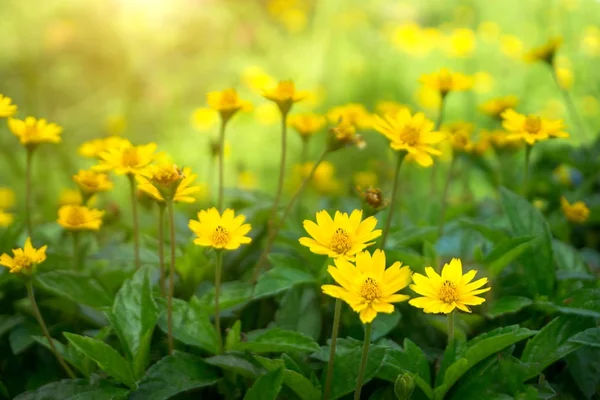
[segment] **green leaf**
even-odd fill
[[[250,300],[252,293],[252,286],[249,282],[234,281],[226,282],[221,285],[221,291],[219,297],[219,303],[221,311],[232,309],[244,305]],[[215,298],[215,292],[213,287],[199,299],[199,304],[201,304],[204,312],[209,314],[214,312]]]
[[[107,344],[96,339],[65,332],[64,335],[75,348],[97,363],[100,368],[120,382],[130,387],[135,386],[135,381],[131,365],[128,361],[124,358],[113,348]]]
[[[213,354],[217,354],[217,335],[214,327],[210,321],[210,318],[204,309],[199,299],[194,296],[189,303],[179,299],[173,299],[173,337],[184,344],[196,347],[207,351]],[[163,305],[158,324],[162,331],[168,333],[168,320],[166,304]]]
[[[71,345],[70,341],[67,346],[55,339],[52,339],[54,346],[60,355],[70,364],[83,374],[84,376],[89,377],[92,371],[90,371],[90,364],[87,357]],[[47,339],[43,336],[33,336],[34,340],[41,344],[49,350],[52,351]]]
[[[129,390],[110,385],[102,381],[92,384],[86,379],[74,379],[70,380],[64,380],[47,384],[35,390],[20,394],[13,400],[108,400],[116,400],[125,399]]]
[[[509,237],[509,233],[504,229],[490,226],[490,224],[481,222],[463,219],[458,222],[460,226],[474,230],[478,232],[487,239],[493,243],[497,243]]]
[[[374,342],[390,333],[398,324],[401,318],[401,314],[396,310],[390,314],[385,314],[383,313],[379,314],[372,324],[372,332],[371,341]]]
[[[427,386],[431,386],[431,375],[428,361],[423,351],[413,342],[405,338],[402,349],[387,347],[381,369],[378,374],[379,378],[384,379],[390,382],[395,382],[397,376],[404,371],[408,371],[417,374],[425,382]]]
[[[244,400],[275,400],[282,387],[284,371],[284,367],[280,367],[275,370],[271,371],[266,374],[259,377],[251,388],[249,389],[244,397]]]
[[[414,226],[390,232],[387,244],[387,247],[391,249],[399,247],[407,247],[427,241],[434,242],[437,236],[438,228],[433,226]]]
[[[483,261],[484,265],[486,265],[489,272],[494,276],[499,275],[503,269],[516,259],[535,243],[536,236],[520,236],[516,237],[502,239],[486,257]]]
[[[225,351],[229,351],[233,349],[241,340],[241,321],[237,320],[231,328],[227,332],[225,343]]]
[[[315,277],[307,271],[283,265],[278,265],[261,275],[257,282],[254,294],[254,299],[258,299],[273,296],[277,294],[290,289],[295,286],[300,284],[313,282],[315,281]]]
[[[521,361],[528,364],[524,379],[527,380],[539,375],[545,368],[564,357],[581,346],[581,343],[571,342],[568,340],[580,332],[594,325],[592,318],[583,318],[567,316],[562,316],[556,318],[549,323],[534,337],[527,343],[521,357]]]
[[[530,299],[525,297],[519,296],[506,296],[490,302],[485,313],[488,318],[496,318],[500,316],[517,312],[530,305],[534,302]]]
[[[250,379],[254,379],[260,374],[260,370],[254,364],[242,357],[237,355],[227,354],[229,355],[219,355],[211,357],[205,359],[205,362],[209,364],[240,375],[245,378]]]
[[[310,380],[298,372],[285,368],[284,373],[283,382],[285,386],[292,390],[301,400],[317,400],[321,398],[321,393],[319,389],[315,388]],[[285,360],[272,359],[255,355],[254,358],[268,371],[273,371],[285,365]]]
[[[552,243],[558,272],[559,271],[577,272],[582,274],[589,275],[590,272],[584,259],[575,248],[561,241],[554,239]]]
[[[509,327],[498,328],[489,332],[480,335],[470,341],[465,350],[457,354],[457,360],[450,365],[446,370],[441,384],[435,388],[434,395],[435,399],[443,399],[445,395],[452,386],[471,368],[484,359],[494,354],[511,345],[535,334],[537,332],[514,325]]]
[[[245,350],[257,353],[282,352],[316,352],[320,350],[319,345],[310,337],[298,332],[283,330],[275,327],[274,329],[255,331],[248,334],[248,341],[237,343],[236,350]]]
[[[575,335],[568,339],[568,342],[573,343],[580,344],[586,346],[595,347],[600,348],[600,328],[594,327],[586,330]]]
[[[571,377],[576,383],[579,388],[584,394],[586,399],[592,399],[600,384],[600,348],[596,347],[592,348],[588,347],[582,347],[565,357],[568,365],[568,370]]]
[[[153,298],[148,272],[148,267],[141,267],[132,277],[123,284],[115,299],[112,310],[108,315],[110,322],[122,343],[128,357],[132,362],[134,375],[138,379],[142,376],[149,362],[150,344],[158,316],[158,308]]]
[[[320,295],[314,287],[303,287],[294,287],[285,293],[282,298],[280,307],[275,316],[275,324],[282,329],[299,332],[309,336],[316,340],[320,337],[322,324],[321,307],[321,300]]]
[[[35,285],[46,291],[58,296],[68,299],[76,303],[83,304],[96,308],[107,307],[111,307],[112,299],[100,284],[92,277],[86,274],[73,271],[63,270],[56,270],[40,274],[35,276],[34,281]]]
[[[566,306],[557,305],[553,303],[541,301],[536,301],[535,305],[540,307],[549,311],[554,311],[568,315],[576,315],[584,317],[600,318],[600,289],[579,289],[572,293],[571,296],[563,301]]]
[[[138,383],[138,388],[130,395],[129,400],[166,400],[180,393],[212,385],[216,383],[220,377],[217,370],[204,362],[202,358],[181,352],[175,351],[172,355],[166,356],[150,367],[144,376]]]
[[[528,247],[516,260],[523,266],[524,278],[528,286],[530,295],[550,295],[554,289],[555,275],[553,262],[554,257],[550,230],[547,223],[539,211],[524,198],[505,188],[501,188],[501,197],[504,210],[509,220],[514,235],[521,236],[539,236],[535,243]]]
[[[19,315],[0,315],[0,338],[5,334],[24,321],[23,317]]]

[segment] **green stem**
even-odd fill
[[[221,278],[223,259],[223,250],[217,250],[217,255],[215,275],[215,329],[217,333],[218,353],[221,354],[223,353],[223,345],[221,332],[220,315],[220,311],[219,298],[220,294]]]
[[[165,278],[166,274],[165,270],[164,253],[164,219],[165,203],[158,203],[159,210],[158,223],[158,254],[159,258],[160,278],[160,287],[161,293],[164,297],[166,294],[166,285]]]
[[[31,205],[31,178],[32,164],[34,148],[32,147],[26,147],[26,168],[25,191],[25,216],[27,231],[29,237],[33,237],[33,228],[31,214],[32,210]]]
[[[384,249],[387,239],[391,225],[392,218],[395,207],[396,196],[397,194],[398,185],[400,170],[403,161],[406,155],[406,151],[400,151],[397,156],[396,167],[393,180],[393,186],[390,204],[389,203],[388,213],[382,237],[380,249]]]
[[[79,232],[75,231],[72,232],[73,244],[73,256],[74,270],[79,270],[81,269],[79,263]]]
[[[225,137],[225,130],[227,121],[222,118],[219,138],[219,146],[218,169],[219,180],[218,197],[218,208],[219,212],[223,212],[224,192],[224,159]]]
[[[341,309],[342,303],[340,299],[336,297],[335,304],[334,318],[331,339],[329,358],[328,362],[326,378],[324,391],[323,400],[328,400],[330,395],[331,390],[331,386],[333,374],[336,345],[341,315]]]
[[[371,336],[372,324],[368,323],[365,327],[365,336],[364,340],[360,366],[358,375],[356,385],[354,396],[354,400],[360,400],[360,396],[365,372],[367,363],[370,340]]]
[[[448,345],[452,345],[454,338],[454,311],[453,311],[448,314],[447,315],[448,335]]]
[[[588,134],[583,120],[577,110],[568,90],[564,89],[560,84],[555,68],[552,64],[547,64],[550,68],[555,82],[561,94],[566,105],[569,110],[569,113],[573,121],[575,121],[584,137],[587,138]]]
[[[522,196],[526,198],[528,194],[529,169],[530,165],[530,157],[533,145],[526,144],[525,150],[524,169],[524,174],[522,190]]]
[[[140,263],[139,238],[139,228],[138,211],[136,193],[136,186],[135,179],[133,174],[129,174],[128,177],[130,184],[130,192],[132,205],[133,223],[134,252],[134,256],[136,269],[139,269],[141,264]]]
[[[437,163],[433,163],[435,164],[431,166],[432,172],[431,170],[430,183],[430,195],[434,198],[437,194],[437,175],[439,167]],[[444,114],[446,94],[441,95],[441,100],[438,115],[435,126],[434,130],[438,132],[442,124]]]
[[[67,373],[71,379],[75,379],[76,377],[74,373],[66,363],[56,348],[53,340],[49,333],[36,302],[33,287],[31,282],[32,281],[28,279],[25,283],[27,290],[28,295],[34,315],[44,335],[47,340],[51,350],[61,365]]]
[[[286,156],[287,150],[287,112],[282,112],[282,122],[281,129],[282,133],[281,148],[281,157],[280,162],[278,184],[274,199],[273,206],[271,213],[271,216],[269,221],[270,225],[270,231],[273,232],[275,225],[275,221],[280,200],[283,189],[285,177]]]
[[[175,230],[174,221],[173,200],[167,200],[167,206],[169,223],[170,237],[170,266],[169,279],[168,302],[168,340],[169,354],[172,354],[174,350],[174,344],[172,331],[173,327],[172,314],[172,305],[174,290],[175,261]]]
[[[301,157],[300,161],[303,165],[303,163],[307,162],[308,158],[309,148],[309,138],[303,136],[302,138],[302,142]]]
[[[454,168],[456,163],[456,156],[453,152],[447,175],[444,184],[441,203],[440,218],[438,228],[438,237],[442,237],[443,233],[448,196],[450,184],[454,172]]]

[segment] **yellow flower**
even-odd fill
[[[218,249],[234,250],[240,247],[241,245],[250,243],[252,238],[245,236],[251,229],[250,224],[244,224],[245,216],[241,215],[235,216],[233,209],[226,209],[222,215],[214,207],[207,210],[203,210],[198,213],[198,220],[190,220],[188,227],[198,236],[193,242],[200,246],[212,247]]]
[[[371,171],[361,171],[354,173],[353,178],[355,184],[359,187],[376,187],[378,183],[378,178],[377,174]]]
[[[210,131],[216,124],[218,120],[217,114],[213,110],[209,108],[202,107],[195,110],[192,115],[192,124],[194,128],[200,131]]]
[[[538,141],[544,140],[550,137],[568,138],[569,134],[563,131],[564,125],[562,120],[547,120],[535,115],[531,115],[526,116],[518,113],[511,109],[508,109],[501,114],[503,121],[503,127],[511,133],[508,136],[509,139],[521,139],[531,145]]]
[[[483,71],[477,71],[473,76],[473,90],[474,92],[483,94],[488,93],[492,91],[495,85],[495,81],[493,76],[487,72]]]
[[[382,115],[393,114],[398,114],[401,110],[405,109],[410,111],[410,109],[407,105],[392,101],[379,101],[376,106],[376,110],[378,114]]]
[[[241,99],[240,98],[235,89],[231,88],[220,91],[215,91],[207,93],[207,103],[212,109],[219,112],[223,120],[225,121],[229,120],[232,116],[240,110],[249,110],[251,107],[250,103]]]
[[[568,220],[576,224],[581,224],[587,221],[589,217],[590,211],[586,204],[581,201],[577,201],[571,204],[563,195],[560,200],[561,204],[561,208],[563,213]]]
[[[7,187],[0,187],[0,209],[9,209],[13,207],[15,203],[15,194],[13,190]]]
[[[451,71],[447,68],[443,68],[438,72],[420,75],[420,81],[423,85],[436,90],[443,96],[452,91],[463,91],[471,89],[473,84],[472,78],[464,74]]]
[[[0,227],[6,227],[10,226],[13,222],[14,218],[13,214],[5,212],[4,210],[0,209]]]
[[[533,62],[542,61],[547,63],[552,64],[557,51],[562,43],[562,38],[552,38],[545,44],[539,47],[533,49],[526,53],[524,57],[525,61],[533,63]]]
[[[335,266],[328,266],[328,272],[340,286],[332,285],[323,285],[322,289],[324,293],[332,297],[340,299],[349,304],[354,311],[359,313],[360,318],[363,323],[371,323],[379,312],[388,314],[394,312],[394,307],[392,303],[396,303],[408,300],[410,296],[395,293],[408,286],[411,281],[411,271],[409,266],[401,266],[401,262],[396,262],[390,267],[386,269],[386,262],[385,253],[380,250],[375,250],[372,256],[366,251],[357,254],[355,266],[345,259],[339,258],[334,260]]]
[[[414,97],[419,106],[426,109],[438,111],[441,104],[442,97],[439,91],[425,86],[419,86],[416,90]]]
[[[70,205],[81,205],[83,202],[81,191],[76,189],[64,189],[61,193],[59,199],[59,203],[61,206]]]
[[[335,178],[335,168],[333,164],[325,160],[319,164],[310,183],[312,189],[321,194],[329,194],[329,195],[337,193],[341,190],[342,184],[339,180]],[[301,183],[306,177],[308,177],[314,165],[314,162],[308,162],[296,165],[294,168],[294,180],[291,184],[297,188]]]
[[[93,167],[95,170],[104,171],[112,171],[118,175],[136,175],[140,173],[150,164],[154,161],[157,156],[155,152],[157,146],[154,142],[149,144],[136,146],[129,144],[109,148],[99,154],[100,160],[100,164]]]
[[[488,131],[484,130],[480,130],[478,139],[473,143],[472,152],[477,155],[482,155],[492,146],[491,139],[491,135]]]
[[[476,45],[476,41],[474,32],[470,29],[466,28],[460,28],[453,31],[453,33],[449,36],[448,41],[448,47],[447,51],[451,57],[465,57],[469,56],[474,52]]]
[[[523,43],[517,36],[511,35],[503,35],[501,38],[501,51],[508,57],[514,60],[521,60],[523,52],[524,47]]]
[[[268,126],[276,124],[281,118],[279,109],[277,105],[273,103],[265,103],[256,107],[254,111],[254,117],[259,124]]]
[[[495,130],[490,132],[486,131],[490,138],[491,144],[497,149],[502,151],[506,150],[510,151],[519,149],[523,146],[523,142],[520,138],[508,137],[510,136],[506,131],[502,130]]]
[[[80,170],[77,174],[73,176],[73,181],[77,184],[79,188],[83,193],[90,194],[101,192],[110,191],[113,187],[113,183],[109,179],[107,174],[97,172],[93,170]]]
[[[181,170],[174,165],[165,163],[157,166],[151,166],[140,175],[136,176],[140,189],[151,197],[160,202],[164,202],[165,195],[169,197],[169,192],[173,187],[176,188],[173,197],[173,201],[185,203],[193,203],[197,200],[193,195],[202,191],[202,187],[197,185],[192,186],[197,177],[196,174],[191,173],[191,168],[185,167]]]
[[[349,217],[347,213],[336,211],[333,220],[326,210],[315,213],[317,223],[306,219],[303,224],[305,229],[312,238],[307,237],[303,237],[299,239],[300,244],[309,247],[310,251],[316,254],[327,255],[332,258],[341,257],[351,261],[355,259],[356,254],[362,251],[367,247],[375,243],[373,241],[382,234],[382,230],[374,230],[378,220],[372,216],[362,220],[362,210],[354,210]]]
[[[109,136],[117,136],[122,134],[126,130],[127,126],[127,122],[124,116],[120,115],[114,115],[108,117],[105,124],[106,131]]]
[[[482,113],[491,117],[500,118],[500,116],[505,110],[509,109],[513,109],[517,106],[519,101],[517,96],[513,95],[506,96],[493,98],[483,103],[479,106],[479,109]]]
[[[322,130],[326,123],[326,120],[324,116],[312,113],[307,113],[303,114],[297,114],[289,117],[288,124],[292,127],[299,133],[302,138],[306,138],[311,136]]]
[[[361,129],[369,129],[372,125],[372,116],[362,104],[350,103],[345,105],[332,108],[326,115],[331,123],[338,123],[341,121],[347,122]]]
[[[594,25],[586,27],[585,33],[581,39],[581,46],[584,53],[589,56],[600,56],[600,29]]]
[[[35,249],[32,245],[31,238],[27,237],[23,250],[20,248],[12,250],[13,255],[12,257],[5,253],[0,256],[0,264],[8,268],[10,273],[22,273],[25,275],[31,275],[35,272],[36,266],[46,260],[46,253],[47,246],[45,245],[38,249]]]
[[[380,132],[390,140],[390,147],[394,150],[404,150],[415,159],[417,163],[423,166],[429,166],[433,164],[432,154],[438,156],[442,153],[431,146],[440,142],[444,139],[445,135],[440,132],[433,132],[434,123],[426,118],[423,113],[416,113],[413,117],[408,110],[403,110],[394,116],[387,115],[383,118],[376,116],[374,125],[374,129]]]
[[[572,175],[570,170],[569,167],[564,164],[561,164],[555,168],[552,173],[554,179],[561,183],[563,185],[568,186],[572,185]]]
[[[330,134],[328,143],[329,151],[335,151],[347,145],[354,145],[360,149],[364,148],[366,144],[361,136],[356,133],[355,125],[345,120],[340,120],[338,124],[330,129]]]
[[[397,48],[406,53],[415,56],[422,57],[429,53],[436,47],[440,34],[438,30],[434,28],[423,28],[413,22],[401,25],[394,29],[392,33],[391,41]]]
[[[263,70],[259,67],[255,66],[249,66],[244,69],[242,73],[242,80],[249,88],[255,92],[260,94],[265,88],[276,85],[275,79],[270,76]]]
[[[89,141],[85,142],[78,148],[78,152],[81,156],[89,158],[100,158],[100,154],[110,148],[113,148],[130,146],[131,144],[128,140],[122,137],[118,136],[111,136],[104,138],[100,139],[96,139]]]
[[[566,90],[571,88],[573,84],[574,80],[574,77],[572,71],[568,68],[560,67],[556,67],[555,70],[559,85],[561,88]]]
[[[414,284],[409,286],[413,291],[423,296],[411,299],[408,303],[417,308],[422,308],[425,313],[443,313],[447,314],[451,312],[456,308],[466,312],[471,312],[468,306],[478,305],[483,303],[486,299],[476,296],[476,295],[489,291],[490,287],[484,288],[480,288],[488,282],[487,278],[482,278],[471,283],[477,272],[476,270],[472,270],[463,275],[462,266],[460,259],[453,258],[449,263],[444,265],[441,276],[435,272],[433,268],[429,266],[425,268],[426,276],[416,273],[412,277]]]
[[[95,231],[99,230],[102,224],[102,218],[105,212],[95,209],[91,209],[85,206],[75,205],[64,205],[58,209],[58,218],[57,222],[64,228],[71,231],[91,230]]]
[[[470,152],[473,148],[473,143],[471,139],[472,134],[474,130],[474,124],[462,121],[457,121],[455,122],[449,123],[442,125],[442,130],[448,133],[447,137],[448,137],[453,149],[457,151]]]
[[[290,80],[280,81],[275,88],[268,89],[264,89],[262,95],[266,98],[276,103],[283,114],[287,114],[291,108],[293,104],[302,100],[307,97],[308,93],[309,92],[296,90],[294,82]]]
[[[16,114],[17,110],[17,106],[14,104],[12,104],[12,99],[8,97],[1,94],[0,95],[0,118],[4,118],[11,117]]]
[[[61,140],[61,136],[62,128],[54,123],[49,123],[44,119],[37,119],[33,117],[28,117],[24,120],[21,120],[13,118],[8,119],[8,126],[12,133],[19,138],[21,144],[28,146],[34,146],[43,143],[59,143]]]

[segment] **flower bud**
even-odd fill
[[[415,388],[415,380],[412,373],[405,372],[397,376],[394,386],[394,392],[398,400],[410,400],[411,397]]]

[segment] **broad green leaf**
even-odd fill
[[[73,379],[71,380],[63,380],[47,384],[35,390],[20,394],[13,400],[109,400],[118,400],[125,399],[129,390],[122,388],[113,386],[101,381],[92,384],[88,379]]]
[[[144,376],[138,383],[138,388],[130,395],[129,400],[166,400],[180,393],[212,385],[216,383],[220,377],[218,371],[213,367],[205,363],[202,358],[181,352],[175,351],[172,355],[166,356],[150,367]]]
[[[241,321],[237,320],[231,328],[227,332],[225,343],[225,351],[229,351],[233,349],[241,340]]]
[[[427,241],[433,242],[437,236],[438,228],[433,226],[413,226],[399,230],[391,231],[388,238],[388,242],[386,242],[386,247],[393,249],[399,247],[407,247]]]
[[[550,295],[554,289],[555,274],[553,261],[554,257],[550,230],[546,221],[539,211],[524,198],[505,188],[500,188],[503,207],[512,228],[513,234],[517,236],[538,236],[534,244],[528,247],[516,260],[523,266],[524,278],[528,286],[530,295]]]
[[[66,298],[74,302],[98,308],[103,307],[111,307],[112,299],[99,283],[95,279],[86,274],[73,271],[63,270],[56,270],[36,275],[33,282],[42,289],[58,296]]]
[[[406,371],[414,373],[418,375],[425,382],[427,386],[431,386],[431,375],[428,361],[423,351],[413,342],[408,339],[404,339],[403,348],[393,348],[387,347],[381,369],[378,374],[379,378],[394,382],[396,378],[401,372]]]
[[[237,343],[236,350],[245,350],[257,353],[282,352],[316,352],[320,350],[319,345],[310,337],[298,332],[283,330],[275,327],[274,329],[255,331],[248,334],[248,341]]]
[[[252,363],[241,356],[231,354],[226,355],[219,355],[211,357],[205,359],[205,362],[209,364],[240,375],[248,379],[255,379],[260,373],[260,369],[258,368]]]
[[[581,346],[581,343],[571,342],[568,340],[587,328],[591,328],[594,324],[592,318],[583,318],[568,316],[562,316],[556,318],[542,328],[536,336],[529,340],[522,354],[521,359],[522,362],[528,364],[524,379],[527,380],[539,375],[545,368],[564,357]]]
[[[514,325],[508,327],[498,328],[489,332],[480,335],[468,342],[465,350],[457,353],[457,360],[446,369],[443,379],[440,385],[435,388],[434,395],[435,399],[443,399],[445,395],[456,382],[471,368],[479,362],[509,346],[535,334],[537,332]]]
[[[460,226],[474,230],[478,232],[487,239],[493,243],[497,243],[509,237],[509,233],[503,228],[490,226],[490,224],[481,222],[464,219],[458,221]]]
[[[239,307],[245,304],[250,300],[252,293],[252,286],[249,282],[234,281],[226,282],[221,285],[221,289],[219,297],[219,304],[221,311],[223,311]],[[203,309],[206,313],[210,313],[214,312],[215,296],[214,288],[213,288],[199,298],[199,304],[201,304]]]
[[[132,265],[135,259],[133,244],[127,243],[113,243],[103,248],[88,257],[92,259],[98,259],[111,261],[112,263],[119,262],[124,262]],[[142,265],[150,264],[155,265],[159,264],[158,256],[156,251],[141,246],[139,250],[140,256],[140,261]]]
[[[496,276],[501,273],[503,269],[516,259],[535,243],[535,236],[520,236],[516,237],[502,239],[486,257],[483,261],[484,265],[486,265],[489,272],[494,276]]]
[[[554,311],[568,315],[576,315],[584,317],[600,318],[600,289],[579,289],[572,293],[569,298],[565,299],[562,303],[566,305],[557,305],[553,303],[540,301],[536,301],[535,305],[540,307],[549,311]]]
[[[575,335],[568,339],[568,342],[573,343],[580,344],[586,346],[595,347],[600,348],[600,328],[594,327],[595,328],[590,328]]]
[[[13,328],[18,325],[25,320],[21,315],[0,315],[0,338],[6,333],[13,329]]]
[[[297,371],[294,371],[286,368],[284,371],[284,376],[283,381],[284,385],[290,389],[302,400],[317,400],[321,398],[321,393],[319,389],[315,388],[311,381],[303,375]],[[276,359],[276,360],[255,355],[254,357],[266,370],[273,371],[281,367],[285,366],[285,361]]]
[[[489,318],[496,318],[500,316],[517,312],[530,305],[534,302],[530,299],[525,297],[519,296],[505,296],[493,301],[488,304],[487,310],[484,314]]]
[[[554,254],[558,271],[563,271],[576,272],[589,275],[590,272],[583,258],[575,248],[561,241],[554,239],[552,243],[553,244]]]
[[[189,303],[179,299],[173,299],[173,337],[185,344],[205,350],[213,354],[217,353],[217,335],[214,327],[210,321],[210,318],[202,306],[199,300],[194,295]],[[162,331],[168,333],[168,318],[166,304],[163,303],[158,324]]]
[[[284,369],[282,366],[266,374],[259,377],[251,388],[249,389],[244,397],[244,400],[275,400],[281,389],[283,381]]]
[[[100,368],[120,382],[130,387],[135,386],[135,381],[131,364],[109,345],[96,339],[65,332],[64,335],[75,348],[97,363]]]
[[[71,345],[70,341],[67,346],[55,339],[52,339],[55,347],[59,354],[70,364],[85,376],[89,377],[92,371],[90,371],[90,364],[87,357]],[[52,351],[47,339],[43,336],[33,336],[34,340],[41,344],[49,350]]]
[[[158,308],[152,296],[152,290],[148,274],[148,267],[141,267],[130,279],[125,282],[117,294],[111,311],[108,315],[110,322],[122,343],[128,357],[132,362],[134,375],[138,379],[142,376],[149,362],[150,344],[158,316]]]
[[[259,277],[254,294],[254,299],[269,297],[290,289],[295,286],[300,284],[314,282],[316,278],[306,270],[298,269],[282,265],[280,266],[276,266]]]
[[[12,329],[9,335],[9,343],[12,351],[14,355],[18,355],[26,350],[35,343],[34,336],[42,334],[41,330],[38,325],[30,321],[26,320],[21,324]]]
[[[309,287],[304,286],[300,287],[296,287],[286,292],[283,296],[280,307],[275,316],[275,324],[282,329],[299,332],[309,336],[316,340],[320,336],[322,324],[321,307],[321,299],[319,294],[314,287]]]
[[[600,384],[600,348],[596,347],[592,348],[588,347],[582,347],[565,357],[568,366],[568,370],[571,377],[576,383],[582,393],[584,393],[586,399],[592,399]]]
[[[379,314],[372,324],[372,334],[371,338],[372,342],[374,342],[390,333],[398,324],[401,318],[401,314],[396,310],[391,314],[385,314],[383,313]]]

